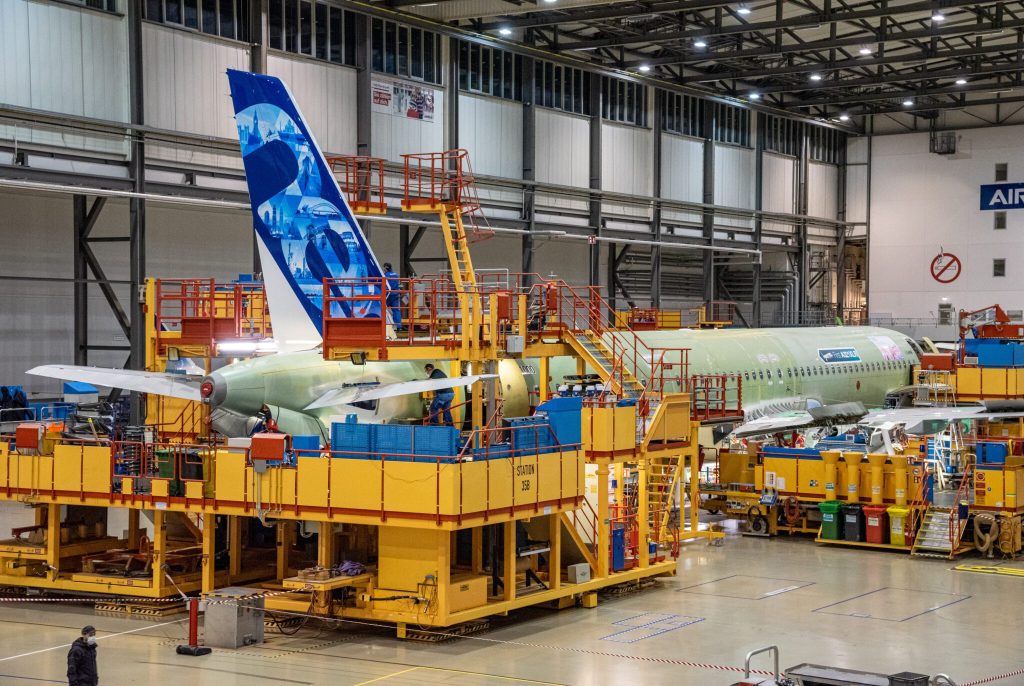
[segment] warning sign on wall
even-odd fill
[[[956,280],[959,276],[962,270],[962,264],[959,258],[955,255],[948,253],[940,252],[932,261],[930,267],[930,272],[933,279],[940,283],[950,283]]]

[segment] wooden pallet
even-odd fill
[[[486,619],[481,619],[446,628],[435,628],[423,630],[415,629],[407,629],[405,639],[431,643],[438,643],[462,636],[477,633],[490,628],[490,622]]]
[[[159,619],[180,614],[186,611],[186,606],[183,601],[165,602],[149,602],[142,600],[127,600],[123,601],[104,601],[95,603],[94,609],[96,613],[106,616],[114,616],[141,619]]]

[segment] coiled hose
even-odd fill
[[[980,513],[975,515],[974,520],[974,536],[975,544],[980,552],[989,558],[994,558],[995,546],[1000,534],[1000,526],[998,520],[994,515],[986,513]],[[985,530],[987,527],[987,534]]]

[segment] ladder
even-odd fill
[[[602,336],[592,330],[571,332],[567,340],[576,353],[588,364],[592,367],[606,384],[610,384],[610,390],[620,397],[638,399],[644,392],[644,385],[621,359],[621,355],[617,356],[605,342]]]
[[[476,289],[477,283],[464,224],[462,220],[462,210],[460,206],[445,204],[439,213],[442,232],[452,271],[452,280],[456,290],[461,293]]]

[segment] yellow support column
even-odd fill
[[[546,401],[550,396],[550,358],[546,356],[541,356],[539,364],[539,374],[538,378],[539,398],[540,403]]]
[[[60,516],[61,506],[56,503],[51,503],[47,505],[46,518],[46,562],[49,566],[49,571],[55,576],[59,566],[60,558],[61,537],[60,528]]]
[[[215,569],[216,515],[209,513],[202,514],[203,521],[202,544],[203,557],[202,580],[202,594],[210,594],[216,587],[215,576]]]
[[[601,460],[598,464],[597,474],[598,480],[598,490],[597,494],[598,504],[598,520],[597,524],[598,536],[598,544],[596,553],[597,559],[597,577],[604,578],[608,576],[610,563],[609,558],[610,533],[609,500],[609,463],[605,460]]]
[[[438,554],[436,576],[437,591],[435,601],[435,606],[428,606],[426,612],[439,620],[442,625],[447,623],[448,611],[448,590],[451,582],[450,573],[452,553],[452,536],[441,530],[437,534],[438,543],[437,550]]]
[[[128,509],[128,547],[133,550],[138,549],[141,535],[140,518],[140,510],[136,509]]]
[[[332,522],[320,522],[318,536],[318,565],[329,569],[335,565],[335,547],[334,526]]]
[[[516,568],[517,558],[516,535],[516,521],[509,521],[504,523],[503,535],[504,541],[504,563],[503,578],[504,586],[503,590],[504,594],[504,600],[511,601],[515,599],[516,595]]]
[[[548,557],[549,563],[548,587],[551,589],[556,589],[560,588],[561,580],[561,520],[558,515],[552,514],[548,516],[549,524],[549,543],[550,549]]]
[[[165,510],[153,510],[152,560],[153,588],[160,596],[164,595],[164,584],[166,580],[164,568],[166,556],[166,533]]]
[[[481,574],[483,571],[483,528],[479,526],[471,529],[471,567],[473,574]]]
[[[242,552],[242,535],[241,526],[242,518],[232,515],[228,516],[229,552],[229,576],[232,582],[241,575],[243,550]]]
[[[638,562],[639,567],[644,568],[649,567],[650,555],[648,551],[650,536],[649,517],[650,509],[649,496],[647,484],[649,459],[644,452],[637,466],[637,500],[638,504],[637,515],[637,527],[638,531],[637,538],[638,544],[637,548]]]

